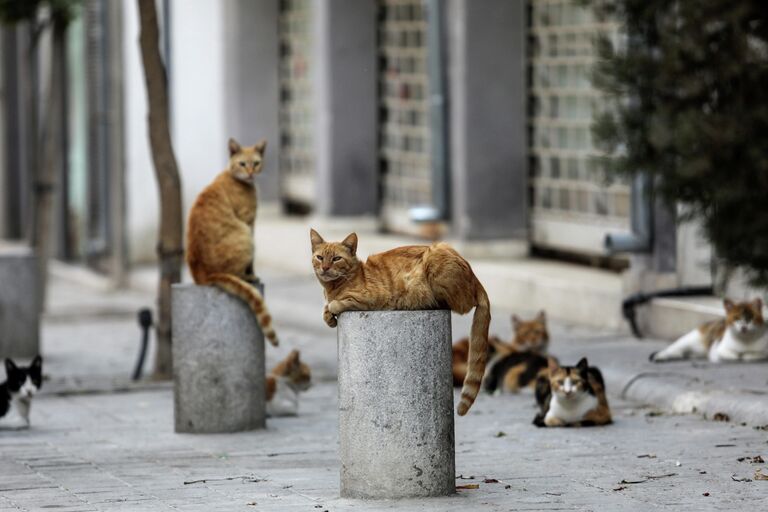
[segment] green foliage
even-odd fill
[[[614,46],[606,38],[599,42],[600,61],[595,70],[594,83],[613,99],[606,111],[596,117],[593,133],[599,148],[612,156],[603,162],[611,175],[631,175],[638,172],[649,172],[654,176],[655,192],[671,204],[681,203],[687,206],[688,216],[701,220],[707,237],[726,264],[745,268],[755,284],[768,285],[768,93],[768,7],[765,0],[585,0],[603,16],[610,16],[621,23],[627,36]]]
[[[0,23],[7,24],[13,24],[36,19],[37,14],[39,9],[45,8],[50,14],[51,20],[55,23],[65,26],[76,17],[79,5],[83,0],[0,0]]]

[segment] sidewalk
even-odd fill
[[[755,426],[768,424],[768,363],[714,365],[702,360],[660,364],[648,363],[648,355],[664,346],[667,342],[652,340],[638,340],[611,330],[580,326],[550,320],[551,352],[565,364],[573,364],[583,355],[603,370],[610,394],[677,413],[698,413],[712,419],[717,413],[727,414],[733,422],[745,422]],[[139,331],[135,318],[136,310],[142,306],[151,306],[154,300],[155,274],[151,268],[133,275],[134,290],[118,293],[91,291],[86,293],[80,288],[62,279],[55,280],[51,295],[51,306],[44,330],[44,349],[47,355],[46,368],[54,377],[51,388],[61,391],[94,388],[105,390],[111,385],[128,389],[138,385],[129,383],[128,378],[138,352]],[[268,364],[272,365],[295,347],[300,349],[305,360],[312,365],[314,379],[332,382],[336,377],[335,331],[324,324],[321,318],[323,301],[321,288],[312,275],[262,266],[268,304],[282,342],[280,347],[268,350]],[[494,307],[491,331],[505,339],[511,338],[510,310]],[[453,315],[453,334],[455,339],[465,336],[470,330],[471,316]],[[145,367],[145,376],[151,369],[151,348]]]
[[[313,276],[263,268],[261,274],[267,288],[267,299],[283,342],[280,348],[266,350],[270,364],[296,346],[312,368],[314,385],[302,398],[299,417],[269,420],[267,430],[227,435],[185,435],[173,433],[172,393],[167,383],[149,390],[127,384],[140,339],[134,310],[153,303],[153,272],[136,274],[134,290],[114,292],[84,287],[60,277],[52,278],[51,302],[44,329],[45,373],[51,376],[33,406],[31,431],[0,431],[0,512],[26,510],[100,511],[185,510],[345,511],[350,510],[486,511],[519,510],[682,510],[760,509],[764,505],[768,482],[752,481],[757,468],[768,474],[765,463],[753,463],[754,456],[768,457],[763,429],[765,415],[766,365],[721,366],[693,363],[650,365],[646,356],[664,343],[630,340],[607,330],[551,323],[552,352],[568,365],[584,355],[603,369],[607,382],[615,425],[591,429],[538,429],[530,424],[535,411],[531,392],[493,397],[482,393],[468,416],[456,419],[457,484],[478,484],[478,489],[460,490],[456,496],[438,499],[368,502],[339,499],[335,332],[321,321],[322,294]],[[691,394],[701,397],[699,411],[711,418],[716,411],[730,414],[731,422],[704,421],[701,416],[669,414]],[[493,310],[492,331],[507,338],[511,330],[508,311]],[[454,317],[454,338],[468,333],[470,317]],[[756,403],[753,417],[738,409]],[[132,393],[115,393],[114,389],[132,389]]]

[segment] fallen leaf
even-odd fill
[[[612,489],[614,490],[612,491],[619,491],[627,489],[627,487],[625,486],[620,486]]]
[[[716,448],[727,447],[734,447],[737,445],[733,444],[716,444],[715,446]]]
[[[479,489],[479,484],[466,484],[464,485],[460,485],[456,486],[457,491],[458,490],[464,490],[464,489],[468,490]]]
[[[759,463],[761,464],[765,462],[762,456],[758,455],[754,457],[753,456],[752,463]]]
[[[654,454],[640,454],[642,455],[638,455],[637,458],[643,458],[654,459],[658,457]]]
[[[506,489],[511,489],[512,486],[509,484],[508,484],[503,487]]]
[[[767,474],[763,474],[761,468],[759,468],[755,470],[754,479],[757,480],[768,480],[768,476]]]
[[[669,474],[655,475],[646,475],[644,479],[640,480],[634,480],[630,481],[625,479],[619,482],[619,484],[637,484],[644,483],[648,481],[658,479],[670,477],[678,475],[675,473],[667,473]]]
[[[257,504],[257,502],[249,502],[245,505],[250,506],[256,506]]]
[[[503,437],[507,435],[505,432],[501,431],[500,431],[494,436],[498,438]]]
[[[475,479],[475,476],[468,476],[466,477],[462,474],[461,474],[457,476],[456,479],[467,480],[471,480]]]
[[[699,474],[707,474],[707,472],[705,471],[699,471]]]
[[[710,497],[710,493],[708,492],[704,492],[703,495],[704,496],[708,497],[709,495]]]
[[[485,478],[483,482],[488,484],[489,483],[499,483],[499,480],[492,478]]]
[[[731,478],[733,481],[738,482],[749,482],[753,481],[751,479],[747,477],[741,478],[737,478],[736,475],[732,475]]]
[[[713,421],[729,422],[730,418],[728,414],[720,412],[718,412],[713,415]]]

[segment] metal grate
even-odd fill
[[[281,0],[279,6],[279,26],[280,56],[279,75],[280,97],[279,119],[280,123],[280,170],[283,199],[288,203],[310,209],[314,202],[315,192],[315,165],[313,139],[313,122],[311,64],[312,38],[312,0]]]
[[[595,36],[601,32],[618,39],[618,24],[596,19],[590,9],[578,6],[574,0],[530,0],[529,5],[529,122],[530,166],[532,177],[532,236],[534,244],[557,249],[592,254],[602,254],[604,237],[607,231],[629,230],[630,195],[628,186],[621,184],[606,186],[595,158],[597,154],[593,146],[590,129],[592,117],[601,101],[601,96],[590,84],[591,68],[596,59]]]
[[[413,233],[419,231],[409,219],[408,212],[411,207],[419,205],[428,205],[432,203],[430,143],[429,90],[427,60],[427,30],[426,9],[421,0],[379,0],[379,105],[380,109],[379,146],[379,156],[382,175],[382,220],[387,230]]]

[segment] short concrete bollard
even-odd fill
[[[245,303],[214,287],[185,284],[173,285],[172,300],[175,431],[191,433],[221,433],[251,430],[265,427],[265,356],[263,335],[252,313]]]
[[[338,319],[339,394],[340,426],[341,496],[346,498],[387,499],[449,495],[455,492],[455,471],[453,393],[451,366],[451,318],[448,310],[429,311],[379,311],[342,313]]]
[[[37,258],[31,249],[26,247],[0,247],[0,359],[8,357],[15,358],[31,358],[40,353],[40,305],[37,270]]]

